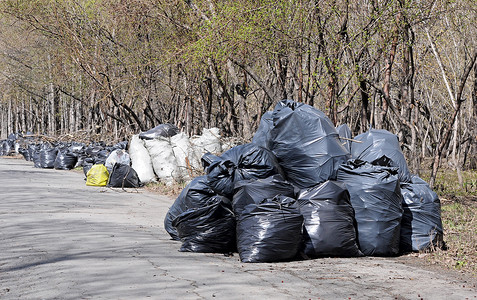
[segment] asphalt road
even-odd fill
[[[178,251],[180,243],[170,240],[163,227],[164,216],[174,199],[140,190],[127,190],[92,187],[85,186],[84,176],[80,172],[39,169],[33,168],[33,164],[20,159],[0,158],[0,299],[293,299],[477,299],[477,288],[467,281],[444,272],[426,270],[407,264],[404,258],[330,258],[280,263],[245,264],[240,262],[237,254],[230,257],[219,254],[183,253]]]

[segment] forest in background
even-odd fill
[[[250,140],[258,126],[262,115],[282,99],[291,99],[311,105],[325,112],[335,125],[347,123],[355,135],[371,128],[386,129],[398,135],[412,172],[417,174],[424,158],[432,158],[431,187],[443,159],[455,169],[462,185],[461,170],[477,168],[477,2],[473,0],[450,1],[432,0],[339,0],[287,1],[147,0],[2,0],[0,7],[0,138],[6,138],[7,134],[20,131],[55,136],[80,133],[118,140],[163,123],[172,123],[191,136],[200,133],[202,128],[219,127],[223,135]]]

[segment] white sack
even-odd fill
[[[136,171],[141,182],[144,183],[155,182],[156,180],[150,156],[147,150],[144,145],[144,141],[139,138],[139,135],[134,135],[131,140],[129,146],[129,151],[130,159],[132,164],[132,168]]]
[[[220,139],[220,130],[217,128],[212,128],[208,129],[204,128],[202,136],[195,136],[190,139],[192,150],[190,153],[190,161],[191,167],[197,170],[202,170],[201,158],[205,153],[209,152],[213,154],[218,154],[222,153],[222,149]]]
[[[153,167],[155,173],[161,181],[167,184],[172,184],[174,180],[179,178],[177,161],[176,160],[172,146],[170,142],[169,138],[159,137],[152,140],[145,140],[145,145],[150,155]]]
[[[191,172],[189,153],[192,148],[188,136],[182,132],[170,137],[171,144],[177,164],[178,168],[177,173],[179,177],[175,180],[186,180],[190,178]]]

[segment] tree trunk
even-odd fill
[[[438,147],[432,163],[432,170],[429,182],[430,187],[433,188],[442,157],[443,153],[447,149],[453,129],[461,107],[462,101],[462,94],[464,90],[465,84],[467,80],[471,70],[473,67],[477,58],[477,50],[475,50],[469,64],[466,67],[461,77],[460,82],[456,96],[456,106],[453,114],[447,126],[444,137],[441,141]]]
[[[228,73],[230,74],[232,81],[233,96],[239,106],[239,115],[243,130],[242,131],[242,137],[247,141],[251,140],[252,135],[249,115],[248,110],[246,104],[246,98],[247,94],[246,87],[246,83],[240,81],[234,68],[234,66],[231,60],[227,60]]]

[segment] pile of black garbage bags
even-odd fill
[[[17,152],[19,146],[16,142],[17,139],[22,138],[22,134],[11,134],[6,138],[8,139],[0,140],[0,156],[7,156],[13,154]]]
[[[165,228],[172,238],[183,242],[180,251],[225,253],[238,252],[242,262],[270,262],[322,257],[394,256],[404,252],[419,251],[439,246],[443,236],[439,198],[421,178],[410,174],[396,135],[384,130],[370,130],[351,139],[351,132],[346,125],[335,128],[324,113],[308,105],[284,99],[277,104],[274,110],[264,114],[252,143],[237,146],[218,156],[206,153],[202,160],[206,175],[195,178],[185,187],[168,212],[164,221]]]
[[[39,168],[63,170],[69,170],[80,167],[82,168],[86,177],[89,170],[95,165],[103,165],[107,171],[107,179],[104,185],[112,187],[140,187],[141,183],[135,171],[130,166],[130,160],[127,151],[128,141],[120,142],[114,145],[107,145],[103,142],[93,142],[89,144],[74,142],[41,142],[32,137],[25,137],[21,134],[13,134],[5,141],[1,141],[2,150],[1,155],[8,155],[14,153],[20,153],[25,160],[34,162],[34,167]]]

